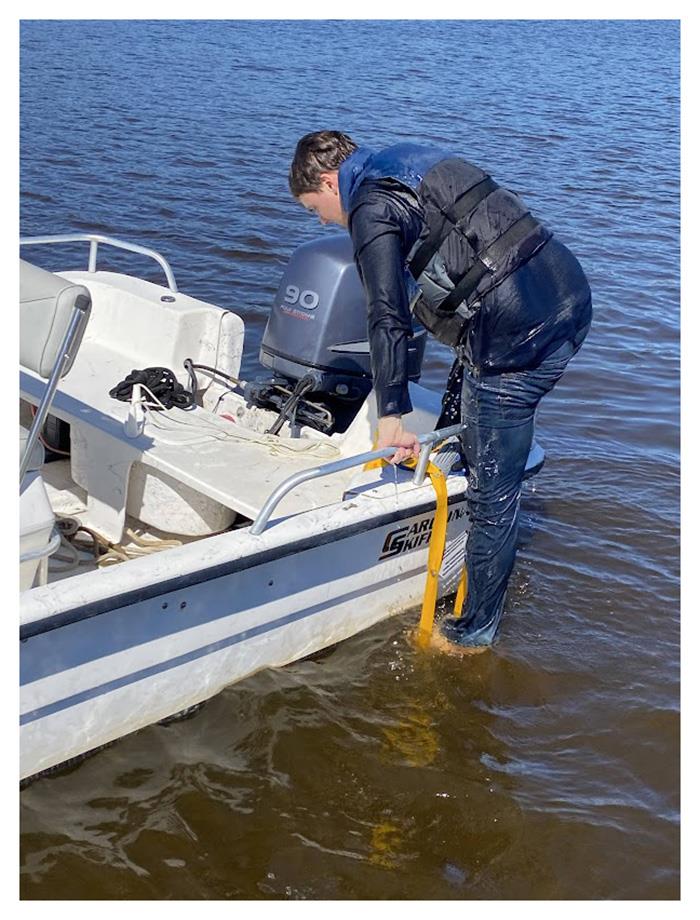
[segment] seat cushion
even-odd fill
[[[49,378],[57,360],[75,307],[82,311],[82,320],[71,347],[70,356],[63,369],[64,376],[70,368],[90,314],[91,300],[89,292],[85,286],[74,283],[20,259],[20,364],[45,378]]]

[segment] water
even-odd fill
[[[295,247],[323,232],[287,195],[286,174],[297,137],[321,127],[340,128],[372,147],[412,138],[455,148],[523,196],[575,251],[591,279],[596,317],[587,344],[539,413],[539,436],[549,460],[524,497],[522,540],[499,642],[492,651],[465,661],[417,651],[409,636],[417,611],[395,617],[314,660],[260,673],[223,693],[187,722],[148,728],[55,777],[38,781],[21,792],[21,893],[24,898],[292,899],[301,898],[675,898],[679,896],[679,28],[673,21],[247,22],[24,22],[21,31],[21,228],[23,235],[97,230],[163,251],[174,267],[180,290],[243,313],[248,335],[243,374],[256,373],[258,343],[283,265]],[[447,350],[432,342],[426,356],[423,384],[440,390],[450,364]],[[49,269],[86,264],[85,249],[71,247],[43,258]],[[111,254],[104,266],[131,268],[160,281],[159,270],[136,257]]]

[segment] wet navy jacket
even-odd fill
[[[498,186],[459,222],[458,230],[449,233],[416,282],[406,268],[409,261],[446,212],[446,207],[487,174],[471,163],[435,148],[404,143],[376,153],[360,147],[339,168],[339,189],[343,208],[347,213],[357,266],[367,295],[370,352],[379,416],[411,412],[407,381],[407,343],[412,331],[411,302],[417,292],[437,306],[488,246],[528,211],[518,196]],[[534,367],[568,339],[578,344],[584,337],[591,319],[591,291],[577,259],[540,224],[537,238],[527,240],[525,249],[515,247],[483,280],[461,308],[469,318],[458,351],[469,372],[479,376]]]

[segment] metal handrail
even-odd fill
[[[144,255],[153,259],[158,263],[165,273],[169,288],[173,293],[177,293],[177,287],[172,269],[166,259],[160,253],[142,246],[99,234],[63,234],[35,237],[26,237],[20,238],[20,245],[31,245],[76,242],[90,242],[90,247],[88,267],[88,272],[96,272],[98,247],[100,243]]]
[[[396,452],[396,447],[390,447],[367,452],[296,473],[281,483],[269,496],[250,528],[250,534],[258,535],[263,532],[272,512],[282,498],[295,487],[306,481],[327,476],[374,460],[388,458]],[[425,477],[427,467],[432,446],[436,443],[457,435],[466,427],[460,424],[431,432],[420,437],[421,450],[413,479],[414,485],[420,485]]]

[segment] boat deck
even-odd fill
[[[118,360],[118,356],[101,346],[92,343],[83,347],[69,375],[62,381],[53,403],[51,413],[80,430],[91,429],[83,441],[84,471],[92,481],[84,483],[90,497],[101,497],[102,503],[117,510],[124,501],[130,467],[136,461],[161,472],[199,493],[250,519],[254,518],[274,488],[294,473],[311,468],[339,457],[341,452],[331,443],[266,437],[199,407],[188,410],[174,408],[164,412],[147,412],[143,433],[131,438],[124,433],[130,406],[109,397],[107,383],[113,386],[133,369]],[[353,473],[344,472],[301,486],[280,503],[279,513],[285,515],[323,506],[339,500]],[[45,385],[39,377],[26,370],[21,373],[21,397],[37,405]],[[111,478],[106,480],[100,471],[110,469]],[[89,474],[94,470],[101,481]]]
[[[239,316],[182,294],[164,296],[164,288],[135,278],[107,272],[66,272],[65,277],[90,288],[94,309],[83,342],[70,372],[61,380],[50,411],[71,425],[72,476],[88,493],[86,520],[111,540],[119,540],[124,526],[132,466],[139,464],[172,480],[173,491],[184,487],[246,518],[254,520],[272,491],[291,475],[372,448],[372,417],[369,402],[345,435],[329,437],[306,429],[302,438],[264,435],[277,414],[261,410],[250,425],[244,398],[233,393],[226,396],[226,413],[238,421],[224,418],[199,405],[187,410],[148,411],[140,433],[130,432],[127,423],[131,406],[109,396],[109,391],[136,367],[163,366],[172,368],[184,384],[188,382],[182,358],[227,367],[229,373],[238,374],[243,331]],[[339,501],[348,487],[357,480],[357,471],[346,471],[300,485],[280,502],[275,517],[323,507]],[[439,395],[412,385],[417,410],[408,422],[419,434],[431,430],[440,407]],[[21,397],[38,406],[46,383],[34,372],[22,367],[20,377]]]

